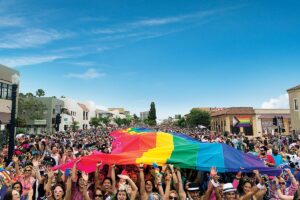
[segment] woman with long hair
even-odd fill
[[[256,178],[259,182],[259,184],[255,185],[251,182],[250,178],[246,177],[242,178],[238,186],[239,200],[256,200],[262,198],[266,191],[267,191],[265,186],[264,185],[264,181],[260,176],[258,170],[254,170],[253,172],[254,172]]]

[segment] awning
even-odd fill
[[[0,112],[0,122],[1,120],[0,124],[9,124],[10,122],[11,114],[9,113]]]
[[[283,119],[290,119],[291,118],[289,114],[263,114],[265,115],[261,115],[257,118],[262,119],[273,119],[275,117],[283,117]]]

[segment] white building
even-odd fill
[[[64,105],[63,112],[61,116],[62,117],[60,126],[60,130],[66,130],[70,128],[74,121],[78,122],[78,129],[89,129],[90,127],[89,122],[91,117],[95,115],[93,113],[91,116],[89,108],[84,104],[83,103],[79,103],[75,100],[67,98],[61,98],[62,101],[64,101]]]
[[[145,112],[140,112],[140,119],[143,120],[148,119],[149,113],[149,111],[143,111]]]

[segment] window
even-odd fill
[[[4,83],[2,83],[1,92],[1,98],[3,99],[7,99],[7,94],[8,88],[7,90],[8,85]]]
[[[297,111],[298,111],[299,107],[298,109],[298,101],[295,97],[294,102],[294,110]]]
[[[88,112],[86,112],[86,120],[88,120]]]
[[[83,120],[85,120],[85,111],[83,111]]]
[[[7,99],[11,100],[12,98],[12,85],[8,85],[7,94]]]

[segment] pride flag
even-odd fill
[[[233,119],[233,126],[240,127],[251,127],[251,117],[249,116],[234,116]]]
[[[94,171],[96,167],[96,163],[101,161],[107,164],[117,164],[121,165],[132,164],[138,164],[142,163],[151,165],[155,162],[160,165],[171,163],[182,168],[187,168],[205,171],[210,171],[211,167],[215,166],[219,172],[236,172],[240,171],[247,172],[252,172],[252,170],[257,169],[270,175],[274,175],[280,173],[280,170],[264,166],[264,162],[250,154],[246,154],[225,144],[217,143],[203,143],[185,135],[177,133],[156,132],[148,129],[140,128],[130,128],[123,130],[118,130],[111,133],[111,136],[115,138],[113,145],[113,149],[111,154],[98,153],[88,156],[83,157],[77,165],[79,169],[88,172]],[[69,168],[73,165],[72,162],[68,164],[56,167],[55,169],[62,169]]]

